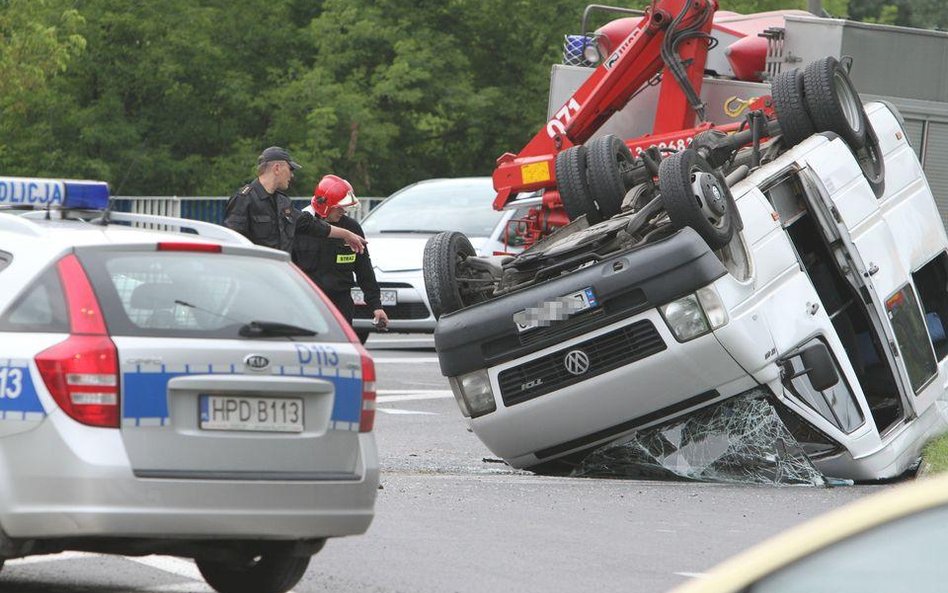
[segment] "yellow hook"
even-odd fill
[[[747,109],[754,99],[743,100],[736,96],[732,96],[725,101],[723,108],[726,115],[732,118],[737,118]]]

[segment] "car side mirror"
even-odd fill
[[[803,349],[800,354],[804,369],[802,373],[807,375],[814,389],[823,391],[836,385],[839,380],[835,365],[827,347],[824,343],[818,342]]]

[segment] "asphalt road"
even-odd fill
[[[379,401],[376,430],[383,471],[375,521],[366,535],[329,541],[294,592],[375,593],[449,593],[625,591],[660,593],[689,578],[696,578],[719,561],[790,526],[881,488],[876,486],[826,488],[745,486],[542,477],[511,469],[496,460],[465,425],[438,367],[430,336],[373,336],[367,344],[377,364]],[[165,557],[130,558],[68,553],[10,561],[0,574],[0,593],[210,592],[189,560]]]

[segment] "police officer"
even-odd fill
[[[388,317],[381,304],[381,294],[368,252],[357,253],[341,241],[330,239],[317,239],[310,236],[298,236],[293,251],[293,261],[315,281],[351,324],[354,312],[354,304],[350,290],[357,284],[362,289],[365,302],[373,312],[373,325],[383,330],[388,324]],[[365,234],[358,222],[345,214],[346,208],[356,206],[358,202],[349,183],[336,175],[325,175],[315,189],[311,205],[303,210],[314,214],[317,220],[328,222],[334,228],[347,229],[363,238]],[[366,332],[357,332],[364,343],[367,336]]]
[[[330,237],[341,240],[355,253],[362,253],[365,245],[364,238],[342,227],[334,227],[308,213],[301,212],[294,207],[285,192],[293,178],[293,172],[300,167],[282,147],[270,146],[258,156],[257,179],[241,188],[229,199],[225,209],[224,225],[244,235],[255,244],[291,252],[295,236]]]

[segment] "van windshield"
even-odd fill
[[[346,337],[327,306],[289,263],[270,259],[217,253],[137,251],[82,251],[79,255],[97,294],[111,335],[136,336],[244,339],[258,337],[292,338],[325,341],[346,341]]]

